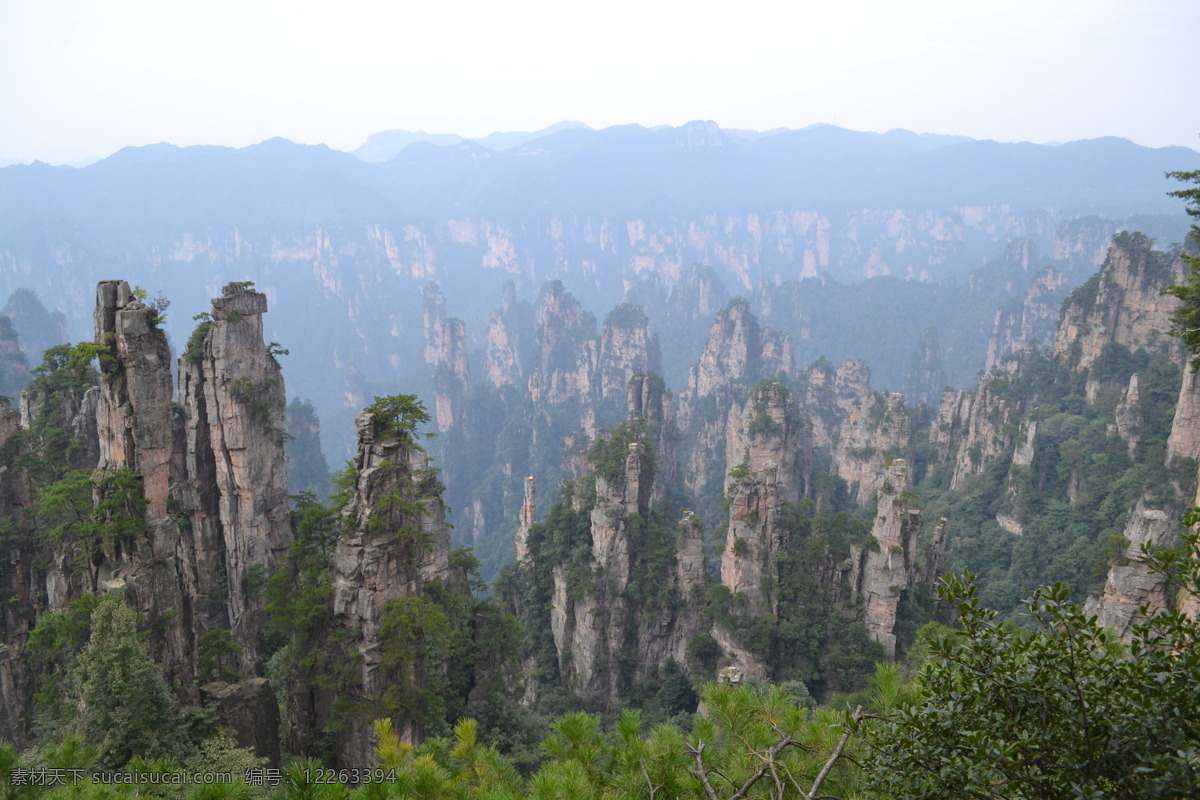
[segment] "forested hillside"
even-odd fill
[[[164,327],[174,304],[118,279],[97,284],[90,340],[49,347],[17,398],[0,400],[0,599],[0,789],[14,797],[131,795],[189,774],[236,774],[232,783],[155,789],[177,796],[564,797],[894,797],[1189,796],[1199,784],[1194,718],[1200,572],[1194,532],[1200,407],[1195,367],[1196,258],[1132,231],[1114,235],[1098,272],[1069,293],[1057,270],[1034,274],[1017,247],[991,274],[1027,274],[1027,288],[995,311],[978,356],[987,370],[975,386],[944,388],[947,346],[936,328],[920,332],[905,363],[905,392],[876,390],[865,360],[800,359],[800,341],[775,300],[728,297],[709,270],[693,269],[673,288],[699,311],[675,319],[696,341],[686,365],[665,346],[653,311],[624,300],[599,320],[562,282],[550,282],[531,304],[513,287],[497,295],[484,349],[474,354],[440,287],[427,284],[420,298],[420,356],[431,382],[425,400],[398,384],[363,404],[354,421],[354,456],[330,476],[313,405],[287,399],[291,352],[269,336],[270,316],[286,310],[250,280],[225,283],[174,356]],[[17,295],[13,306],[57,329],[34,295]],[[9,372],[19,372],[21,349],[9,346]]]

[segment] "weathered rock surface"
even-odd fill
[[[21,397],[22,426],[28,428],[48,413],[76,437],[69,458],[71,468],[93,470],[98,479],[126,469],[135,475],[145,502],[146,536],[105,549],[101,560],[92,559],[93,572],[82,581],[77,561],[59,546],[41,556],[21,555],[21,563],[43,563],[39,574],[19,572],[12,587],[31,613],[25,620],[5,618],[5,631],[28,630],[36,611],[60,609],[82,590],[118,591],[153,631],[150,641],[156,658],[185,695],[195,698],[194,679],[199,641],[207,631],[228,630],[242,649],[234,667],[245,676],[261,674],[259,586],[292,540],[283,439],[283,386],[277,365],[262,341],[262,318],[267,298],[240,283],[227,286],[181,367],[180,403],[173,403],[170,350],[157,322],[160,309],[141,302],[124,281],[102,281],[96,289],[95,340],[101,346],[99,386],[63,391],[60,382],[43,382]],[[14,415],[6,404],[0,416],[0,438],[10,434]],[[31,498],[4,492],[3,502],[27,504]],[[244,735],[242,723],[232,717],[221,720]],[[19,689],[19,667],[5,680]],[[0,487],[7,470],[0,467]]]
[[[467,359],[467,337],[465,323],[459,318],[445,318],[445,297],[436,283],[430,282],[423,288],[423,331],[424,341],[423,356],[425,363],[433,369],[434,397],[434,417],[439,431],[446,431],[453,426],[459,415],[459,407],[469,388],[469,375]]]
[[[625,400],[631,377],[638,374],[661,373],[661,360],[656,336],[650,335],[648,318],[640,308],[627,303],[621,303],[606,317],[601,335],[596,385],[599,401],[614,398]]]
[[[652,669],[671,661],[686,666],[688,642],[704,629],[703,598],[705,582],[702,522],[687,511],[676,529],[673,557],[667,572],[648,573],[646,542],[654,476],[645,438],[638,436],[628,442],[623,465],[614,473],[593,475],[595,500],[587,510],[591,542],[590,557],[587,565],[561,564],[550,565],[551,593],[549,623],[558,658],[559,673],[565,687],[608,708],[617,708],[625,694]],[[641,575],[643,603],[634,602],[626,591],[635,575]],[[591,576],[581,587],[578,571],[582,568]]]
[[[1123,535],[1129,543],[1124,553],[1124,563],[1111,566],[1102,594],[1089,598],[1085,606],[1085,613],[1096,615],[1100,623],[1110,627],[1126,642],[1131,638],[1133,625],[1144,618],[1140,608],[1165,609],[1170,601],[1167,581],[1164,576],[1151,570],[1145,561],[1141,546],[1147,543],[1157,547],[1171,546],[1178,540],[1179,521],[1166,512],[1148,507],[1141,499],[1129,516]]]
[[[17,332],[7,316],[0,315],[0,396],[15,397],[27,382],[29,366],[25,354],[21,348]]]
[[[780,543],[777,519],[784,502],[797,502],[806,492],[811,452],[797,412],[782,384],[768,381],[758,385],[741,407],[731,412],[726,445],[728,460],[736,465],[725,478],[724,491],[729,501],[729,523],[721,563],[722,582],[732,593],[745,595],[752,613],[776,613],[775,600],[763,593],[763,577],[773,570]]]
[[[945,383],[944,376],[941,366],[941,349],[938,341],[937,328],[931,326],[924,331],[921,339],[914,351],[905,373],[903,391],[906,401],[913,406],[923,403],[931,406],[939,402]]]
[[[757,318],[751,313],[748,302],[743,298],[736,298],[717,315],[698,363],[690,371],[686,396],[692,402],[711,395],[720,387],[732,380],[741,379],[753,381],[763,377],[772,377],[781,371],[790,371],[792,367],[791,344],[785,335],[760,327]]]
[[[1052,342],[1067,284],[1065,275],[1051,268],[1047,268],[1037,275],[1022,297],[997,311],[988,345],[984,374],[989,373],[1010,355],[1025,349],[1036,341],[1046,344]]]
[[[1138,446],[1141,442],[1141,428],[1143,421],[1141,409],[1140,388],[1139,374],[1135,373],[1130,376],[1129,382],[1121,400],[1114,411],[1114,429],[1118,436],[1126,442],[1130,458],[1134,457]]]
[[[939,437],[939,442],[951,440],[956,432],[961,431],[951,484],[952,489],[957,489],[966,478],[984,471],[989,464],[1012,447],[1011,424],[1019,417],[1020,409],[1012,406],[1000,393],[1000,384],[996,378],[989,378],[981,382],[973,394],[959,393],[955,401],[942,406],[941,410],[948,413],[948,417],[938,419]]]
[[[861,599],[863,621],[871,638],[881,643],[888,658],[894,658],[896,651],[895,623],[901,592],[914,584],[919,575],[917,567],[917,538],[921,529],[920,512],[909,508],[906,496],[908,481],[908,467],[904,459],[897,459],[888,467],[886,478],[879,490],[877,513],[871,529],[872,547],[852,547],[850,583],[856,596]]]
[[[537,353],[535,368],[529,379],[529,392],[536,407],[541,408],[583,400],[591,396],[599,349],[595,318],[557,281],[546,286],[535,312]]]
[[[858,503],[867,507],[885,479],[885,462],[890,458],[906,455],[911,446],[911,426],[904,397],[897,393],[869,391],[870,374],[865,362],[849,361],[839,367],[835,381],[835,401],[842,414],[833,455],[833,466],[838,475],[850,485]]]
[[[102,577],[124,587],[126,600],[146,618],[158,621],[161,632],[156,643],[166,674],[190,683],[194,666],[194,637],[202,631],[187,629],[193,597],[188,597],[177,576],[187,565],[181,564],[178,551],[179,525],[168,516],[175,422],[172,404],[171,356],[165,335],[155,322],[155,312],[136,299],[125,281],[103,281],[98,285],[95,314],[95,342],[111,347],[111,356],[100,358],[101,381],[95,406],[100,470],[131,469],[141,480],[143,494],[148,503],[145,514],[149,538],[108,568]]]
[[[1175,297],[1163,294],[1165,288],[1182,280],[1182,260],[1164,261],[1165,256],[1152,250],[1152,241],[1143,235],[1126,233],[1116,236],[1098,275],[1074,292],[1065,306],[1054,340],[1054,355],[1073,369],[1083,370],[1095,363],[1110,342],[1135,350],[1140,349],[1181,352],[1177,341],[1169,335],[1171,317],[1179,302]]]
[[[418,596],[431,580],[449,578],[449,533],[434,471],[429,470],[424,452],[403,432],[393,429],[374,414],[364,412],[357,417],[359,448],[354,462],[355,480],[352,495],[344,511],[348,521],[349,531],[339,538],[334,555],[333,610],[336,624],[348,634],[345,644],[352,656],[357,678],[346,699],[353,703],[362,703],[385,692],[387,677],[381,667],[382,646],[381,630],[384,608],[393,599]],[[355,716],[338,735],[335,748],[339,765],[364,766],[372,762],[373,733],[370,721]],[[420,734],[400,720],[396,730],[410,740]]]
[[[264,678],[250,678],[239,682],[217,682],[204,685],[200,690],[202,701],[215,707],[221,720],[234,731],[237,745],[251,750],[274,766],[279,764],[281,758],[279,736],[279,704],[268,680]]]
[[[653,444],[657,459],[652,499],[656,501],[663,499],[667,487],[676,485],[677,476],[676,443],[678,436],[671,403],[671,398],[661,377],[652,374],[640,373],[629,379],[627,387],[627,406],[629,419],[645,419],[650,440]]]
[[[487,380],[495,387],[523,385],[523,352],[531,343],[532,331],[523,332],[521,308],[515,297],[515,287],[510,280],[504,287],[502,308],[490,314],[485,349],[485,372]],[[523,317],[528,321],[528,313]]]
[[[524,486],[524,501],[522,505],[515,540],[516,554],[518,563],[524,562],[528,559],[529,551],[527,542],[529,531],[537,521],[536,498],[536,483],[533,476],[526,476]]]
[[[1170,434],[1167,443],[1167,458],[1168,462],[1175,458],[1200,458],[1200,374],[1189,364],[1184,368],[1182,381]]]
[[[186,597],[194,598],[189,611],[196,634],[213,629],[229,629],[244,649],[242,668],[251,675],[258,670],[262,601],[256,588],[286,553],[292,539],[284,442],[286,398],[281,369],[263,341],[263,315],[267,310],[267,297],[242,283],[231,283],[212,302],[212,319],[205,334],[181,357],[179,393],[183,412],[176,431],[180,444],[171,499],[189,523],[180,541],[180,561]]]
[[[449,318],[444,324],[434,366],[434,392],[435,420],[440,431],[448,431],[461,417],[460,408],[469,388],[469,377],[466,328],[464,322],[458,318]]]

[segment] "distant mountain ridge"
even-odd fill
[[[467,137],[451,133],[428,133],[423,130],[411,131],[399,129],[378,132],[369,136],[362,145],[349,152],[368,163],[382,163],[396,157],[410,144],[421,143],[447,147],[466,141],[474,142],[490,150],[503,151],[546,137],[563,130],[582,129],[593,131],[597,130],[580,121],[561,121],[536,131],[494,132],[484,137]],[[865,135],[882,139],[903,140],[910,144],[927,149],[975,141],[980,141],[966,136],[915,132],[897,127],[882,133],[865,133]],[[798,129],[780,127],[762,131],[749,129],[721,128],[724,134],[731,137],[751,141],[775,135],[825,129],[855,132],[825,123],[818,123]],[[653,132],[673,129],[673,126],[663,125],[646,128]],[[1060,143],[1041,143],[1042,146],[1056,146]]]
[[[486,136],[472,139],[455,134],[431,134],[424,131],[389,130],[373,134],[361,145],[351,152],[363,161],[377,163],[391,160],[410,144],[423,143],[442,147],[454,145],[466,141],[472,141],[488,149],[498,151],[505,150],[560,131],[575,128],[591,128],[584,123],[575,121],[561,121],[538,131],[528,132],[513,131],[507,132],[496,131]]]
[[[912,331],[867,337],[858,315],[918,288],[973,283],[972,271],[999,258],[1019,238],[1018,280],[1006,278],[986,291],[1003,303],[1024,291],[1035,272],[1050,261],[1075,283],[1098,265],[1113,231],[1135,227],[1164,242],[1181,241],[1187,225],[1163,172],[1196,167],[1200,154],[1183,147],[1152,149],[1114,138],[1052,146],[996,143],[897,131],[864,134],[827,125],[754,135],[698,120],[678,127],[617,126],[603,130],[567,125],[541,136],[449,142],[409,141],[397,157],[378,164],[323,146],[298,145],[278,137],[246,148],[156,145],[128,148],[85,168],[20,165],[0,168],[0,300],[22,286],[36,291],[49,309],[63,311],[74,332],[88,329],[94,284],[117,273],[171,299],[212,295],[226,282],[254,280],[278,307],[295,311],[272,318],[270,335],[313,369],[298,369],[292,385],[327,417],[355,409],[403,379],[422,392],[432,385],[420,353],[421,289],[434,280],[445,290],[447,315],[463,319],[470,351],[480,346],[502,287],[511,280],[517,301],[530,302],[548,281],[560,280],[592,313],[603,314],[627,297],[647,308],[668,352],[694,357],[679,331],[659,327],[672,309],[691,321],[696,309],[674,309],[672,294],[694,265],[710,269],[720,290],[747,296],[769,325],[794,334],[798,357],[864,358],[883,386],[899,388],[903,367],[925,328],[938,324],[950,380],[977,370],[963,358],[970,332],[980,353],[993,321],[963,317],[952,332],[944,319],[921,318],[899,300]],[[167,327],[176,346],[187,340],[195,309],[173,309]],[[887,276],[901,288],[861,282]],[[686,360],[669,357],[666,373]]]

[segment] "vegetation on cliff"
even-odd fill
[[[161,419],[123,416],[108,438],[135,452],[149,426],[176,458],[162,473],[165,518],[149,515],[151,483],[136,459],[95,472],[95,394],[127,371],[110,341],[51,349],[25,395],[26,427],[4,421],[0,539],[18,555],[1,573],[4,603],[0,696],[21,698],[26,752],[0,748],[0,794],[20,798],[125,796],[110,787],[60,789],[18,780],[45,766],[101,770],[242,769],[242,780],[223,788],[163,790],[162,796],[398,799],[405,797],[939,797],[965,790],[982,797],[1164,796],[1196,793],[1198,627],[1188,614],[1200,585],[1195,535],[1178,552],[1147,548],[1144,562],[1176,583],[1162,613],[1146,612],[1123,644],[1078,607],[1108,566],[1131,558],[1122,537],[1135,502],[1175,512],[1188,505],[1196,464],[1169,447],[1182,373],[1179,349],[1122,339],[1089,322],[1112,302],[1103,279],[1069,297],[1063,318],[1084,333],[1052,352],[1032,346],[991,374],[974,394],[947,392],[938,408],[908,409],[899,396],[872,391],[862,361],[794,372],[788,339],[759,326],[747,300],[734,301],[705,352],[734,354],[711,362],[676,408],[662,380],[648,376],[650,317],[633,305],[610,314],[605,336],[559,284],[539,307],[541,357],[525,391],[508,382],[458,399],[447,451],[459,459],[481,445],[493,461],[469,468],[487,489],[470,498],[472,519],[502,519],[524,481],[520,563],[505,567],[489,598],[473,552],[450,549],[442,480],[420,442],[431,417],[415,394],[378,396],[358,419],[359,449],[326,504],[310,491],[293,497],[289,536],[266,545],[242,532],[258,509],[286,507],[283,488],[247,498],[244,426],[282,418],[283,389],[247,399],[255,379],[216,372]],[[258,708],[275,743],[274,710],[290,761],[276,790],[250,785],[261,762],[221,699],[234,690],[268,697]],[[187,458],[239,474],[239,522],[206,538],[195,534],[229,504],[213,487],[181,478]],[[1155,297],[1177,263],[1129,233],[1113,245],[1143,279],[1120,290]],[[204,319],[180,366],[195,373],[218,325],[242,323],[240,310]],[[191,414],[202,403],[231,410],[221,447],[201,451],[209,420]],[[567,477],[537,523],[535,478],[556,484]],[[265,309],[265,297],[232,283],[225,300]],[[938,337],[926,334],[918,366],[936,375]],[[174,608],[160,602],[167,577],[190,590]],[[979,572],[936,581],[947,536],[949,565]],[[615,346],[614,329],[638,335],[637,353]],[[685,464],[676,463],[676,418],[686,427]],[[294,426],[312,425],[312,408],[295,403]],[[932,524],[921,556],[919,504]],[[311,441],[312,487],[325,494]],[[383,779],[365,786],[362,769],[381,769]],[[1174,289],[1187,308],[1200,289]]]

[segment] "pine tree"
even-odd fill
[[[158,666],[152,658],[137,629],[137,614],[115,598],[105,598],[92,613],[90,637],[79,656],[74,675],[78,699],[77,727],[86,740],[99,751],[99,765],[116,769],[135,757],[172,759],[182,754],[183,738],[177,705]]]

